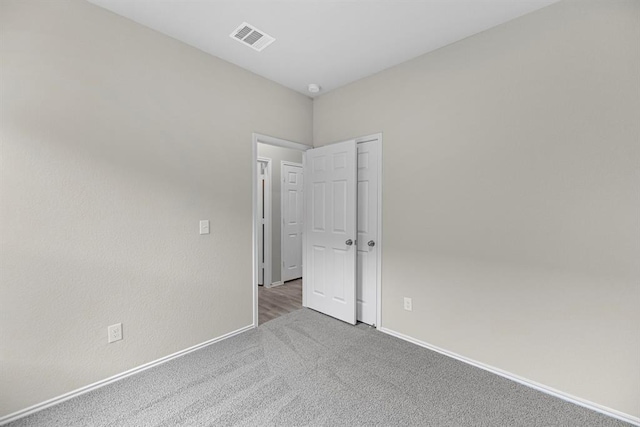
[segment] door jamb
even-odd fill
[[[284,222],[281,226],[281,260],[282,262],[280,266],[281,272],[281,280],[284,284],[284,252],[285,254],[284,245],[285,238],[284,233]],[[302,163],[287,161],[282,160],[280,165],[281,169],[281,175],[280,175],[284,183],[284,166],[289,166],[300,167],[304,172],[304,168]],[[284,200],[285,196],[284,191],[284,186],[281,182],[281,216],[284,220]],[[304,229],[301,234],[303,239],[302,244],[304,249]],[[302,264],[304,267],[304,257],[302,257]],[[304,216],[304,203],[303,205],[303,218]],[[303,198],[304,196],[304,190],[303,192]]]
[[[252,171],[252,261],[252,280],[251,284],[252,288],[253,310],[253,327],[258,327],[258,271],[257,264],[258,260],[257,239],[257,169],[256,165],[258,160],[257,151],[257,144],[262,143],[292,149],[296,149],[304,152],[313,147],[300,143],[256,133],[252,133],[252,155],[251,159]],[[305,236],[303,232],[303,256],[304,258]],[[303,265],[303,278],[304,276],[304,263]]]
[[[256,161],[266,163],[265,174],[264,208],[265,212],[264,221],[264,237],[263,244],[265,249],[264,252],[264,269],[263,286],[270,287],[272,282],[272,193],[272,159],[264,157],[258,157]],[[257,214],[258,207],[257,205],[255,219],[257,223],[259,217]],[[258,273],[256,273],[256,284],[257,282],[257,277]],[[259,271],[259,266],[257,266],[257,270]],[[260,262],[257,259],[257,264]]]

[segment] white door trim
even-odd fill
[[[281,272],[281,283],[284,283],[284,271],[285,273],[284,262],[285,254],[284,245],[285,239],[284,224],[281,224],[281,260],[283,261],[280,266]],[[283,160],[281,163],[281,171],[280,175],[284,182],[284,166],[291,166],[303,168],[304,167],[303,163],[292,162]],[[281,207],[280,211],[283,218],[284,216],[284,211],[285,189],[281,182]],[[303,248],[304,246],[304,239],[303,241]],[[303,239],[304,237],[304,231],[303,234]],[[304,260],[304,256],[302,259]],[[304,203],[303,206],[304,209]]]
[[[253,315],[253,327],[258,327],[258,299],[257,278],[258,272],[257,263],[258,259],[257,242],[257,170],[256,166],[258,158],[257,153],[257,144],[262,143],[287,148],[299,150],[303,152],[313,147],[307,145],[257,133],[252,133],[252,155],[251,159],[252,179],[252,267],[252,281]],[[304,249],[304,239],[303,241],[303,251]]]
[[[261,162],[266,163],[265,174],[264,208],[265,212],[264,219],[264,260],[264,276],[263,285],[270,288],[272,280],[272,193],[272,159],[264,157],[258,157],[256,162]],[[256,273],[256,283],[258,283],[259,259],[256,259],[256,267],[258,271]],[[254,215],[254,220],[258,221],[259,217],[258,215]],[[257,205],[255,214],[257,213]]]

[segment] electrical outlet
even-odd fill
[[[404,309],[408,311],[412,311],[412,299],[407,297],[404,297]]]
[[[122,332],[122,323],[117,323],[119,324],[115,324],[108,327],[108,342],[110,343],[121,340],[123,339]]]

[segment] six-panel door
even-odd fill
[[[302,256],[303,210],[303,167],[289,164],[282,164],[282,178],[283,182],[282,189],[282,217],[283,221],[282,228],[282,253],[283,257],[282,282],[288,281],[302,277]]]
[[[352,324],[356,324],[356,240],[357,236],[356,223],[357,182],[356,177],[356,145],[353,140],[306,151],[305,171],[305,196],[306,266],[305,277],[307,293],[306,302],[308,307]]]

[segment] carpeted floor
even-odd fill
[[[364,325],[353,327],[307,309],[302,309],[265,323],[257,329],[226,340],[17,421],[10,426],[225,426],[229,425],[254,426],[580,426],[621,426],[626,424],[542,393],[508,380],[379,332]]]

